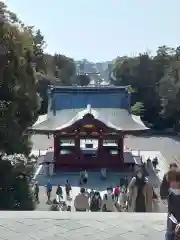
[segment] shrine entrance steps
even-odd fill
[[[58,165],[56,168],[56,172],[79,172],[85,169],[88,171],[95,172],[99,172],[103,166],[92,166],[84,164],[85,165]],[[130,172],[128,173],[132,172],[132,167],[130,167],[119,165],[113,165],[115,166],[109,165],[111,166],[107,166],[105,167],[109,170],[107,171],[116,172]]]

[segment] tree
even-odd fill
[[[82,75],[77,75],[75,80],[75,84],[79,85],[80,86],[87,86],[90,82],[90,77],[89,76],[85,74],[80,74]]]
[[[28,179],[26,173],[27,167],[26,169],[27,159],[22,155],[13,155],[9,156],[4,154],[3,158],[1,155],[0,164],[0,189],[1,187],[0,196],[1,199],[0,204],[0,210],[34,210],[35,208],[35,203],[32,191],[30,188]]]
[[[27,176],[31,175],[34,164],[30,161],[28,157],[31,150],[31,144],[30,137],[27,133],[27,128],[33,124],[38,117],[40,106],[40,98],[38,92],[39,89],[44,105],[46,104],[45,100],[47,87],[50,82],[49,80],[44,84],[39,84],[37,75],[40,71],[41,76],[45,76],[50,67],[52,72],[58,68],[63,84],[71,84],[71,77],[75,72],[75,65],[73,60],[64,56],[60,57],[55,64],[51,65],[52,61],[54,64],[54,58],[52,55],[49,59],[51,63],[46,65],[44,51],[45,43],[44,38],[39,30],[35,32],[33,27],[27,26],[18,19],[17,15],[9,11],[4,3],[0,2],[0,9],[1,13],[0,24],[0,190],[0,210],[33,210],[35,206],[32,193]],[[17,160],[17,153],[22,153],[27,159],[22,161],[18,156]],[[13,158],[8,159],[11,153]]]
[[[0,73],[1,86],[0,91],[1,110],[0,127],[0,139],[4,139],[0,143],[0,151],[8,153],[23,152],[28,153],[30,149],[29,138],[24,134],[27,128],[35,122],[38,116],[38,110],[40,106],[39,97],[36,90],[36,81],[32,64],[32,59],[33,55],[31,42],[32,38],[31,34],[28,35],[28,32],[16,25],[11,23],[7,17],[6,21],[2,22],[0,26],[0,43],[1,47],[5,52],[1,51],[0,62],[1,60]]]
[[[38,93],[39,92],[41,99],[41,107],[39,111],[40,115],[46,114],[48,109],[48,96],[47,92],[48,90],[48,86],[51,85],[51,81],[42,74],[41,73],[37,73],[36,75],[38,80],[37,89]]]
[[[54,57],[55,72],[54,73],[55,77],[58,77],[63,85],[72,85],[72,77],[76,76],[75,75],[76,68],[75,65],[74,60],[63,55],[57,54],[55,54]]]
[[[131,85],[133,90],[132,97],[132,105],[134,110],[134,106],[137,107],[136,103],[142,103],[144,107],[144,110],[142,114],[143,119],[150,123],[155,127],[159,126],[160,127],[172,127],[177,121],[175,116],[179,116],[178,109],[177,105],[179,104],[178,96],[179,90],[180,63],[179,62],[180,57],[179,56],[179,48],[175,49],[165,46],[159,47],[155,56],[150,56],[149,53],[144,53],[134,57],[118,57],[113,65],[113,76],[116,77],[111,79],[111,82],[117,85]]]
[[[33,52],[33,38],[29,27],[26,28],[18,19],[16,15],[8,11],[5,5],[0,1],[1,20],[0,25],[0,106],[0,190],[0,210],[33,210],[35,206],[34,205],[33,197],[29,188],[29,183],[24,170],[27,170],[27,162],[20,164],[13,160],[5,159],[7,154],[22,153],[27,156],[28,156],[31,150],[31,143],[29,137],[26,133],[27,128],[35,122],[38,116],[38,110],[40,106],[39,101],[39,97],[36,90],[36,81],[34,69],[32,66]]]
[[[162,104],[162,110],[161,114],[163,119],[170,125],[175,127],[178,123],[179,125],[180,107],[180,90],[179,71],[180,67],[178,59],[178,56],[176,55],[169,65],[164,75],[159,84],[159,93],[161,98]]]
[[[144,112],[144,107],[143,103],[140,102],[136,102],[131,108],[131,113],[138,116],[142,116]]]
[[[42,35],[40,30],[38,29],[33,37],[33,49],[34,57],[33,62],[34,60],[36,72],[41,72],[46,73],[46,64],[44,56],[44,52],[45,46],[44,36]]]

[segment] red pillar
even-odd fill
[[[118,140],[118,144],[119,156],[122,163],[124,163],[124,136],[122,135],[120,135]]]
[[[97,161],[97,165],[100,165],[97,167],[106,167],[102,165],[106,165],[105,162],[106,164],[106,159],[104,159],[105,157],[103,153],[103,139],[101,135],[98,140],[98,152]]]
[[[81,156],[80,151],[80,136],[78,135],[76,135],[75,140],[75,159],[78,160],[79,160]]]
[[[55,170],[57,170],[59,158],[60,158],[60,137],[55,134],[54,135],[54,158]]]

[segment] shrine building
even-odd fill
[[[134,163],[133,157],[131,152],[124,149],[124,135],[131,134],[140,131],[144,131],[148,129],[141,121],[139,117],[131,115],[130,110],[130,94],[127,87],[103,86],[96,87],[92,86],[85,87],[75,86],[62,87],[58,86],[50,86],[48,93],[49,104],[48,111],[46,118],[43,122],[38,123],[38,122],[31,127],[30,131],[36,134],[43,134],[52,135],[54,139],[53,157],[55,170],[57,171],[63,169],[75,170],[86,169],[99,169],[104,167],[121,171],[130,165]]]

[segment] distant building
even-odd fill
[[[124,153],[124,135],[134,132],[148,130],[139,119],[133,118],[130,113],[130,94],[127,87],[104,86],[100,85],[98,86],[93,86],[83,87],[77,86],[67,87],[53,86],[49,88],[48,96],[49,98],[49,107],[46,121],[35,124],[30,130],[37,133],[46,134],[53,134],[54,138],[54,154],[55,169],[57,170],[65,168],[72,169],[95,169],[104,167],[122,170],[132,164],[134,163],[127,159],[127,153]]]

